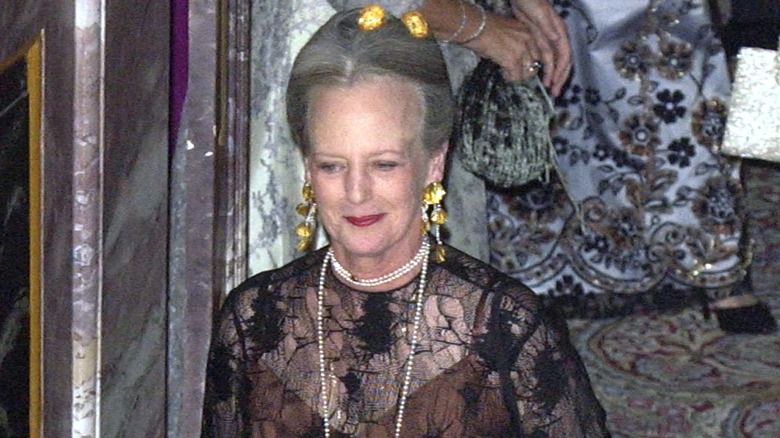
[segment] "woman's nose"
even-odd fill
[[[358,204],[366,201],[370,197],[371,189],[371,182],[369,177],[362,171],[358,169],[353,170],[351,168],[347,173],[346,188],[345,186],[347,198],[351,203]]]

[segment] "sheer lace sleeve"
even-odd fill
[[[246,406],[246,402],[243,391],[246,386],[243,376],[244,363],[243,342],[241,331],[238,321],[238,314],[234,297],[230,297],[223,306],[216,324],[208,359],[206,381],[202,436],[211,438],[244,436],[249,433],[244,430],[242,408]]]
[[[605,426],[605,414],[592,390],[586,370],[578,354],[569,341],[565,321],[551,314],[538,311],[531,312],[517,301],[505,296],[495,304],[501,308],[493,310],[494,329],[502,333],[504,349],[509,354],[503,365],[500,359],[495,365],[500,377],[503,397],[513,423],[523,430],[524,436],[579,437],[608,437],[609,433]],[[502,328],[494,326],[501,323]]]

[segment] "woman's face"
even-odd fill
[[[385,263],[404,263],[418,250],[421,239],[421,204],[423,189],[429,183],[442,180],[446,147],[431,157],[424,149],[421,140],[422,113],[421,98],[412,86],[393,78],[363,80],[354,85],[325,87],[315,92],[309,112],[309,128],[310,152],[306,159],[306,177],[313,187],[320,219],[327,232],[336,255],[344,262],[354,258],[375,258]]]

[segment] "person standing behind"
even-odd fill
[[[602,1],[598,0],[557,0],[552,3],[568,25],[575,63],[571,80],[556,101],[558,125],[553,138],[562,179],[556,184],[533,184],[516,191],[490,190],[488,197],[491,264],[524,282],[569,317],[608,317],[703,302],[716,308],[745,303],[735,320],[719,322],[728,331],[764,333],[777,327],[771,316],[750,294],[750,285],[744,280],[749,262],[740,201],[743,194],[739,178],[739,163],[718,154],[728,111],[730,84],[722,45],[714,33],[706,1],[658,0]],[[745,299],[736,301],[725,299],[742,293]]]

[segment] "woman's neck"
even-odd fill
[[[402,251],[398,251],[398,256],[386,256],[388,255],[366,257],[356,256],[347,252],[342,252],[343,256],[339,255],[340,251],[335,248],[331,248],[333,270],[338,278],[352,287],[363,291],[385,291],[405,285],[420,272],[423,259],[428,256],[430,249],[430,244],[427,239],[422,239]]]

